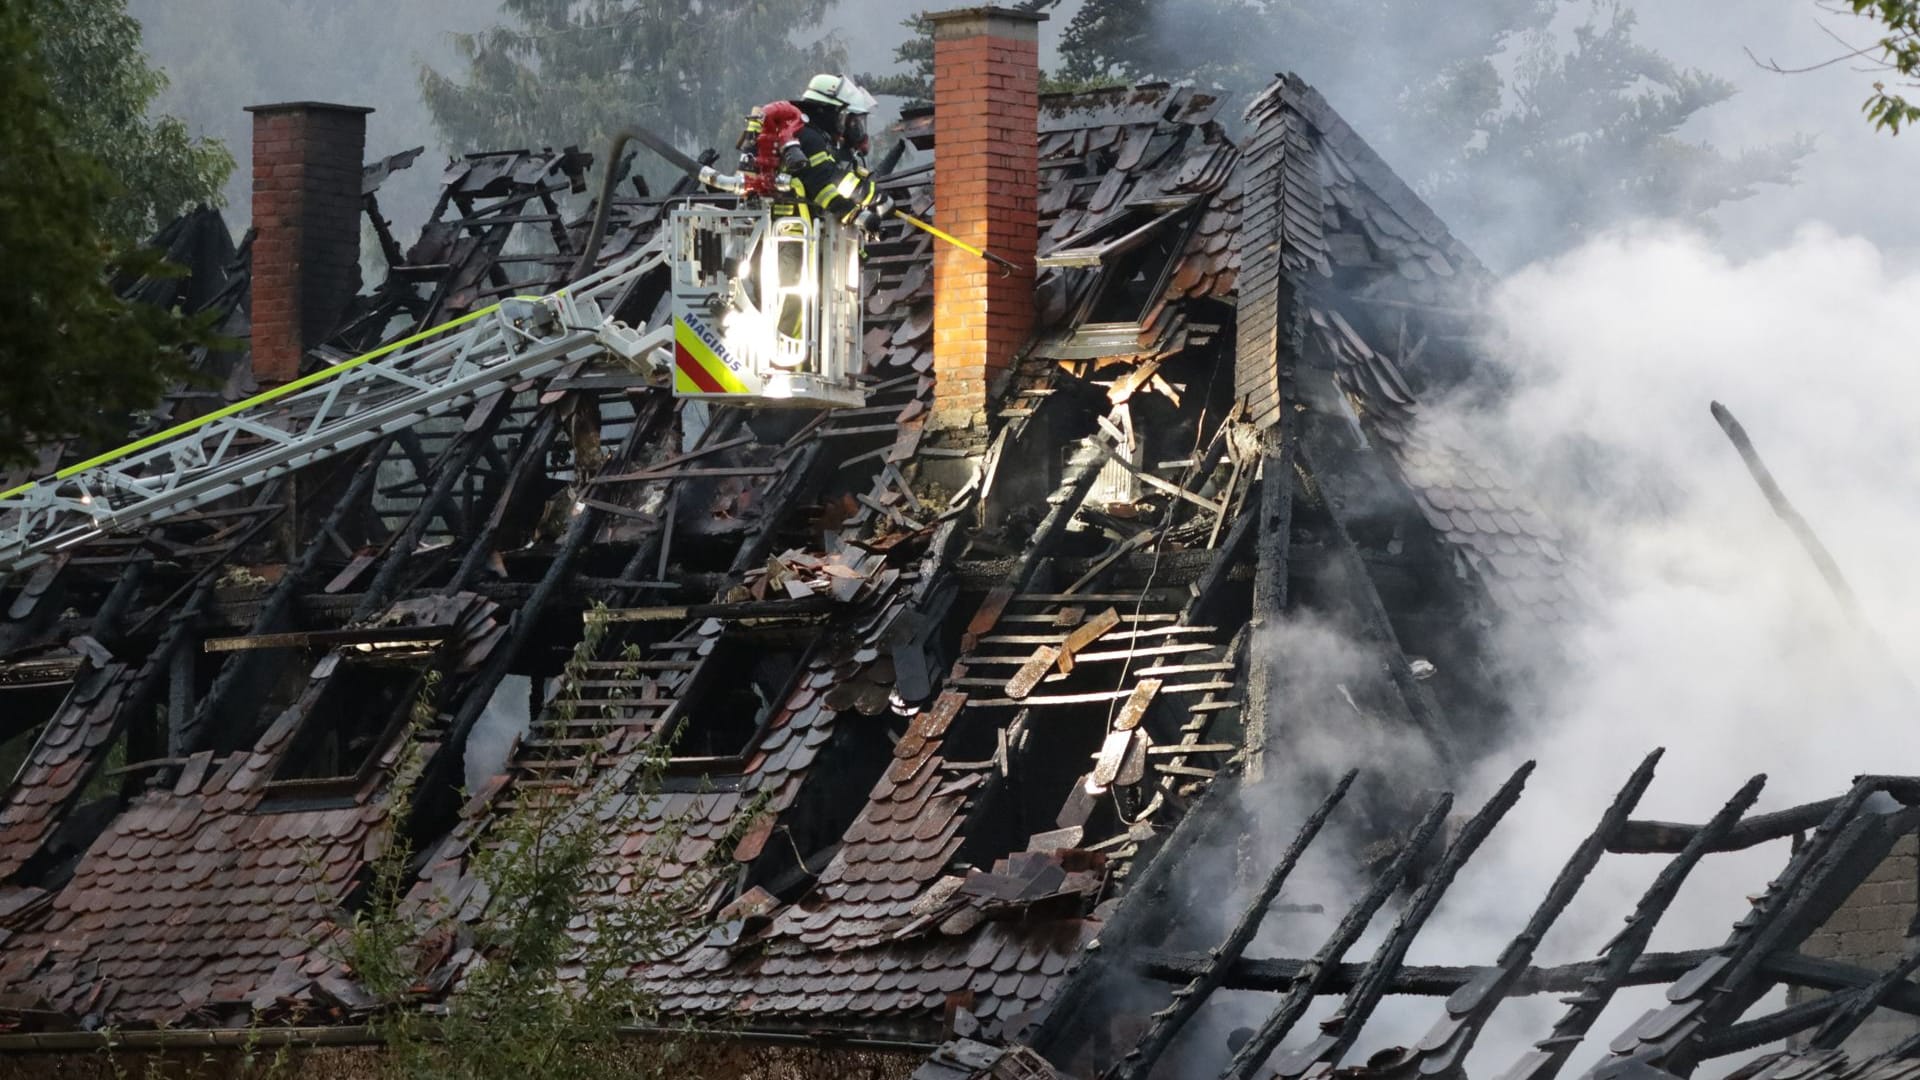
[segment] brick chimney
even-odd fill
[[[1038,25],[1046,16],[1003,7],[974,6],[929,14],[935,43],[934,192],[936,223],[958,238],[1009,259],[1024,268],[1008,277],[987,262],[941,243],[934,244],[934,347],[936,380],[933,421],[938,427],[959,428],[984,425],[989,386],[1026,344],[1034,324],[1034,263],[1038,239],[1037,216]]]
[[[321,343],[359,289],[361,170],[365,145],[365,116],[372,108],[312,102],[293,102],[246,107],[253,116],[252,220],[255,231],[251,252],[252,363],[256,380],[266,387],[296,378],[305,352]]]

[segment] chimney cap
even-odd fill
[[[308,100],[260,104],[245,106],[244,111],[251,113],[268,113],[288,111],[332,111],[368,115],[376,110],[372,107],[313,101]]]
[[[962,32],[980,33],[986,29],[985,25],[973,30],[965,24],[977,22],[984,24],[996,20],[1026,25],[1006,28],[1022,34],[1037,34],[1037,24],[1048,19],[1046,13],[999,5],[971,5],[943,10],[926,12],[925,16],[934,26],[937,32],[950,29],[953,24],[960,24]]]

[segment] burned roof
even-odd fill
[[[1562,537],[1470,437],[1422,413],[1476,364],[1467,312],[1486,272],[1311,88],[1287,77],[1245,109],[1245,131],[1230,138],[1215,94],[1162,83],[1045,99],[1040,116],[1038,331],[1000,388],[984,441],[931,429],[934,318],[930,238],[891,223],[865,260],[867,405],[822,412],[757,412],[676,402],[628,372],[582,361],[193,514],[83,542],[0,586],[0,724],[23,764],[0,810],[0,980],[15,1029],[247,1023],[253,1016],[352,1019],[365,1004],[331,945],[370,863],[396,842],[418,853],[412,903],[477,919],[491,901],[474,859],[514,815],[557,805],[589,813],[668,755],[640,807],[597,819],[606,903],[659,887],[685,899],[685,933],[632,967],[668,1015],[691,1022],[1035,1044],[1067,1067],[1108,1067],[1133,1050],[1073,1030],[1058,1002],[1086,1002],[1109,973],[1221,985],[1379,995],[1406,977],[1398,956],[1356,972],[1323,963],[1241,960],[1246,941],[1204,959],[1118,948],[1167,915],[1162,881],[1225,816],[1214,811],[1285,755],[1274,658],[1256,637],[1285,617],[1322,618],[1362,644],[1368,670],[1340,689],[1363,722],[1430,734],[1459,757],[1435,763],[1435,786],[1451,783],[1499,718],[1503,691],[1486,633],[1504,619],[1551,626],[1580,601]],[[315,362],[359,352],[507,296],[565,285],[588,231],[560,202],[583,187],[587,156],[568,150],[471,155],[456,162],[420,239],[402,251],[376,202],[379,182],[411,154],[368,165],[362,192],[390,274],[357,300]],[[615,200],[602,263],[664,248],[667,210],[697,194],[632,183]],[[246,241],[200,244],[192,300],[245,324]],[[1392,790],[1369,792],[1371,829],[1418,854],[1439,827]],[[655,323],[667,302],[660,269],[614,301],[620,319]],[[937,221],[930,165],[882,180],[898,203]],[[436,943],[427,992],[447,993],[475,957],[452,940]],[[425,755],[404,820],[391,803],[403,736]],[[1835,828],[1884,835],[1896,813],[1859,794]],[[935,1062],[1037,1070],[1030,1054],[958,1048]],[[485,759],[474,736],[506,714],[527,724],[503,758]],[[1503,955],[1499,990],[1562,978]],[[1391,865],[1374,907],[1415,871],[1412,854]],[[1833,890],[1858,879],[1856,860],[1820,871]],[[1477,989],[1446,1031],[1479,1022]],[[1177,1008],[1138,1045],[1165,1047]],[[1479,969],[1433,986],[1491,987]],[[1411,1069],[1448,1051],[1448,1032]]]

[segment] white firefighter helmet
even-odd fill
[[[821,74],[811,78],[802,100],[822,103],[842,108],[852,114],[866,114],[872,112],[878,101],[847,75]]]

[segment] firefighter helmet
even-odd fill
[[[820,74],[811,79],[802,100],[820,103],[844,109],[853,114],[869,114],[877,104],[876,99],[848,76],[828,74]]]

